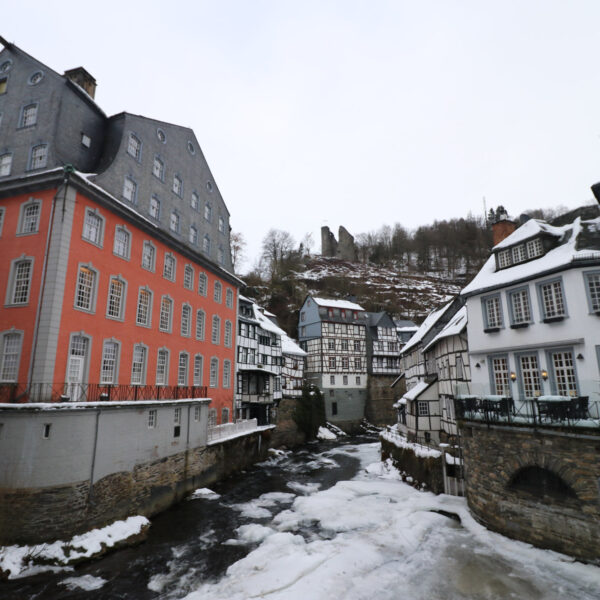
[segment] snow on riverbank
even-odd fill
[[[238,539],[227,543],[258,544],[246,557],[231,565],[219,581],[204,584],[187,596],[187,600],[238,600],[267,597],[271,600],[362,600],[376,596],[380,600],[403,598],[414,600],[446,600],[496,598],[519,598],[537,600],[557,600],[561,599],[596,600],[600,582],[600,568],[574,562],[562,555],[537,549],[486,530],[469,515],[464,499],[418,491],[400,481],[400,477],[389,461],[379,462],[379,444],[333,448],[330,454],[351,452],[361,460],[362,472],[352,480],[340,482],[328,489],[296,497],[289,509],[281,511],[268,523],[238,528]],[[439,510],[459,514],[462,524],[439,514]],[[269,499],[258,498],[257,504]]]
[[[102,529],[95,529],[74,537],[67,541],[59,540],[53,543],[28,546],[12,546],[0,547],[0,572],[7,572],[9,578],[25,577],[42,571],[68,569],[70,565],[104,553],[106,549],[124,544],[128,539],[138,536],[151,525],[148,519],[142,516],[132,516],[123,521],[116,521]]]

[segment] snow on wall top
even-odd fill
[[[416,399],[422,393],[429,388],[432,382],[419,381],[417,384],[403,395],[403,399],[412,401]]]
[[[362,307],[356,303],[344,300],[332,299],[328,299],[313,297],[313,299],[318,306],[330,307],[350,310],[361,311],[365,311]]]
[[[542,256],[533,260],[502,269],[496,271],[496,263],[494,254],[489,258],[476,276],[462,291],[461,295],[472,295],[490,289],[542,276],[547,272],[570,264],[577,260],[588,259],[600,259],[600,250],[592,248],[577,249],[577,242],[583,228],[582,223],[586,226],[587,230],[600,238],[600,217],[589,221],[582,221],[579,217],[570,224],[560,227],[553,227],[543,223],[548,229],[543,230],[556,236],[560,235],[565,241]],[[515,234],[519,233],[520,229],[506,238],[507,246],[526,238],[521,235],[515,239]],[[534,226],[530,226],[527,237],[531,237]],[[529,221],[521,227],[528,226]]]
[[[449,302],[441,308],[430,313],[423,322],[416,332],[410,339],[402,349],[402,354],[404,354],[418,344],[436,322],[450,306],[453,302]]]
[[[460,334],[466,327],[467,323],[467,305],[463,306],[449,322],[429,343],[423,350],[424,352],[430,348],[441,339],[447,337]]]

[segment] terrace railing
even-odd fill
[[[72,383],[37,383],[33,384],[13,383],[0,383],[0,403],[41,403],[60,402],[113,402],[136,401],[165,400],[174,400],[190,398],[207,398],[207,386],[175,386],[99,384],[85,383],[78,384]]]

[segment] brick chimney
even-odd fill
[[[495,246],[502,241],[516,230],[517,226],[515,222],[506,218],[501,218],[501,219],[492,224],[493,246]]]
[[[86,70],[82,67],[78,67],[76,68],[65,71],[64,76],[66,77],[81,87],[92,99],[95,97],[96,81],[94,77]]]

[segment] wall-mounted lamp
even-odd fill
[[[542,370],[541,373],[542,378],[544,381],[548,379],[548,372],[546,370]]]
[[[576,358],[578,359],[576,360],[583,360],[584,358],[582,354],[580,353],[579,353]]]
[[[479,362],[478,361],[475,365],[476,368],[480,368],[480,366],[481,366]]]
[[[514,371],[510,373],[510,378],[512,382],[516,381],[517,377],[516,373]]]

